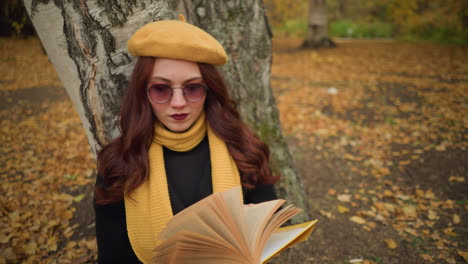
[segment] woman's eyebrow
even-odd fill
[[[150,81],[160,80],[165,82],[172,83],[172,81],[168,79],[158,76],[154,76],[152,77],[151,77],[149,81],[152,82]],[[186,83],[197,80],[203,80],[201,76],[195,76],[197,77],[193,77],[188,79],[183,82],[184,83]]]

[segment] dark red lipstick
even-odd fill
[[[173,118],[173,119],[178,121],[183,120],[189,115],[187,114],[174,114],[169,116],[172,118]]]

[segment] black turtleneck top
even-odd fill
[[[178,152],[163,147],[163,152],[170,199],[173,213],[176,214],[182,210],[212,193],[211,166],[208,137],[205,137],[200,144],[190,151],[184,152]],[[128,264],[137,263],[141,263],[136,256],[130,244],[127,232],[124,200],[119,202],[105,205],[94,205],[96,228],[96,236],[98,248],[98,263],[124,263]],[[245,204],[262,202],[277,199],[273,185],[259,185],[250,190],[244,189],[243,192]],[[101,186],[105,185],[102,177],[98,174],[96,184]]]

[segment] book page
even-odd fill
[[[271,236],[266,245],[261,255],[261,259],[262,263],[267,261],[284,250],[302,241],[304,241],[309,237],[313,230],[318,220],[314,220],[309,222],[277,229]]]
[[[236,225],[243,237],[242,238],[243,241],[247,241],[247,240],[244,234],[246,234],[246,229],[245,214],[243,209],[242,192],[241,186],[240,185],[234,188],[239,188],[234,192],[225,192],[221,197],[224,201],[228,210],[229,210],[230,214]]]
[[[202,262],[197,262],[197,260],[204,259],[205,261],[211,259],[225,259],[242,261],[246,262],[245,257],[239,252],[230,250],[226,250],[225,245],[219,243],[220,241],[185,230],[184,229],[163,242],[154,249],[156,253],[154,257],[153,263],[182,263],[177,260],[182,259],[191,260],[182,262],[183,263],[204,263]]]
[[[294,216],[302,211],[302,209],[297,208],[292,205],[288,205],[279,211],[274,214],[269,220],[262,232],[260,236],[259,241],[256,246],[257,246],[256,251],[259,255],[264,248],[267,241],[273,232],[288,220]]]
[[[243,209],[245,213],[246,223],[247,221],[246,230],[246,238],[250,248],[255,249],[259,241],[260,236],[268,221],[273,214],[286,200],[278,199],[257,204],[249,205],[244,206]]]
[[[248,251],[244,245],[246,244],[240,231],[226,205],[222,199],[214,199],[219,197],[213,196],[212,203],[208,205],[211,209],[211,212],[203,211],[199,212],[199,217],[209,225],[221,236],[227,241],[240,251],[244,252],[247,255]]]
[[[193,213],[185,213],[183,219],[182,217],[174,218],[170,226],[168,226],[161,233],[159,237],[163,241],[170,238],[174,236],[181,231],[184,230],[188,231],[217,240],[221,244],[223,244],[226,249],[235,250],[235,248],[229,243],[220,235],[209,225],[199,217]]]
[[[183,229],[185,229],[212,237],[221,237],[225,241],[227,245],[232,246],[247,255],[248,249],[241,233],[234,217],[235,212],[231,212],[229,206],[224,202],[227,201],[233,203],[237,202],[241,207],[241,200],[242,190],[240,185],[221,193],[215,193],[188,207],[174,216],[168,223],[165,229],[159,234],[159,239],[163,240],[172,236]],[[193,224],[198,224],[193,226],[191,220],[195,220]],[[202,229],[209,226],[207,230]],[[223,197],[227,197],[225,200]],[[231,206],[233,209],[235,206]]]

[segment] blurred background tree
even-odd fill
[[[463,0],[326,0],[329,36],[334,37],[357,38],[397,38],[407,40],[424,40],[453,43],[468,43],[468,1]],[[297,36],[305,39],[307,35],[308,22],[307,24],[309,0],[264,0],[271,25],[276,36]],[[27,15],[21,0],[1,0],[0,5],[0,36],[26,36],[34,34],[32,25]]]
[[[337,45],[329,38],[328,27],[327,4],[327,0],[309,0],[308,12],[307,21],[308,26],[307,29],[307,35],[302,45],[303,48],[315,48],[334,47]]]
[[[453,0],[326,0],[329,31],[330,37],[359,38],[397,38],[407,40],[424,40],[453,43],[468,43],[468,1]],[[307,20],[308,0],[264,0],[275,36],[295,36],[305,38],[307,34]]]

